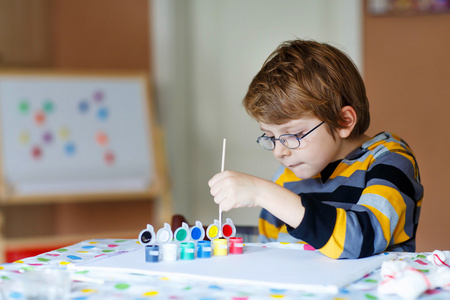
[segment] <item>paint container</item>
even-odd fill
[[[205,236],[205,231],[201,222],[200,221],[196,221],[195,226],[191,227],[190,230],[190,239],[195,242],[197,242],[203,240]]]
[[[221,230],[220,226],[219,221],[215,219],[213,224],[211,224],[207,227],[206,234],[206,235],[210,241],[212,241],[220,236],[220,230]]]
[[[176,243],[167,243],[162,245],[162,261],[166,262],[170,262],[178,260],[177,259],[178,244]]]
[[[193,260],[195,257],[195,244],[192,242],[182,242],[180,245],[180,259],[183,260]]]
[[[147,224],[147,228],[141,231],[138,237],[138,241],[142,244],[151,245],[155,244],[156,240],[156,237],[153,226],[149,224]]]
[[[230,237],[229,240],[229,253],[232,254],[242,254],[243,252],[243,238],[239,237]]]
[[[159,246],[157,245],[146,245],[145,248],[145,258],[146,262],[159,262],[159,253],[160,255]]]
[[[235,236],[236,232],[236,228],[233,222],[230,218],[227,218],[225,223],[223,224],[221,229],[222,235],[224,238],[228,239]]]
[[[211,241],[198,241],[197,246],[198,250],[197,251],[197,258],[210,258],[211,256]]]
[[[174,240],[177,242],[181,243],[189,240],[190,238],[190,231],[189,227],[187,223],[183,222],[182,225],[182,226],[175,230],[174,235]]]
[[[165,223],[163,228],[159,229],[156,235],[156,239],[158,243],[160,245],[171,242],[173,238],[173,234],[171,228],[171,226],[167,223]]]
[[[226,256],[228,251],[227,252],[228,247],[228,243],[227,239],[221,238],[217,239],[214,239],[213,242],[213,251],[215,256]]]

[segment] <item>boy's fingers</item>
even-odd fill
[[[223,172],[215,174],[208,182],[208,185],[211,187],[217,183],[223,176]]]
[[[219,204],[219,208],[223,211],[227,212],[228,211],[232,208],[228,203],[229,203],[229,201],[225,201]]]

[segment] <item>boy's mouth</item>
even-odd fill
[[[298,163],[296,164],[292,164],[287,167],[291,169],[297,167],[303,164],[304,163]]]

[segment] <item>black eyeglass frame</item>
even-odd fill
[[[309,131],[305,134],[300,137],[298,137],[294,134],[284,134],[279,136],[279,138],[271,137],[267,137],[265,133],[259,137],[258,137],[256,142],[261,145],[263,149],[271,151],[275,149],[276,145],[276,141],[279,140],[281,144],[285,147],[289,149],[295,149],[299,148],[301,144],[300,140],[304,138],[311,133],[320,126],[325,123],[323,120],[322,122]],[[296,138],[298,142],[298,146],[294,147],[289,147],[287,146],[283,143],[283,137],[287,137],[285,136],[291,137],[291,136]],[[268,148],[264,147],[260,140],[264,138],[265,139],[270,139],[272,142],[273,146],[272,148]],[[285,140],[287,140],[287,138],[284,139]]]

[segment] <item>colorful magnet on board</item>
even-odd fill
[[[175,230],[174,234],[174,238],[176,242],[184,242],[189,240],[190,238],[190,232],[189,227],[187,223],[183,222],[182,225],[182,226]]]
[[[230,218],[227,218],[225,223],[223,224],[222,225],[222,236],[227,239],[228,239],[236,234],[236,228],[233,222]]]
[[[190,239],[195,242],[203,240],[205,236],[205,231],[201,222],[200,221],[196,221],[195,226],[191,227],[190,232]]]
[[[109,112],[107,108],[103,107],[101,108],[99,108],[97,112],[97,118],[101,121],[103,121],[107,119],[109,115]]]
[[[41,158],[42,156],[42,149],[38,146],[34,146],[31,150],[31,155],[33,159],[37,159],[36,160]]]
[[[146,262],[159,262],[159,253],[160,255],[159,246],[157,245],[146,245],[145,250],[145,258]]]
[[[157,242],[161,245],[172,241],[173,237],[173,235],[170,224],[166,223],[164,223],[164,227],[159,229],[156,235]]]
[[[162,245],[162,261],[170,262],[178,260],[177,259],[178,243],[176,243],[170,242],[172,243],[167,243]]]
[[[64,145],[64,153],[65,151],[66,155],[71,156],[75,154],[76,150],[76,145],[74,143],[70,142],[69,142]]]
[[[45,114],[41,111],[37,111],[34,116],[34,120],[37,125],[40,126],[44,124],[45,122],[45,118],[46,120]]]
[[[100,90],[99,91],[95,91],[93,95],[94,100],[98,102],[101,102],[104,98],[104,92]]]
[[[108,165],[113,165],[115,161],[115,157],[114,152],[113,152],[109,150],[104,153],[104,162]]]
[[[219,237],[221,228],[220,227],[219,221],[216,219],[214,219],[214,222],[207,227],[206,234],[209,240],[213,241],[215,239]]]
[[[48,114],[51,113],[53,113],[54,109],[54,105],[52,101],[50,99],[46,99],[44,103],[43,102],[43,107],[42,107],[44,112]]]
[[[195,244],[192,242],[184,242],[180,243],[180,259],[183,260],[193,260],[195,257]]]
[[[197,258],[210,258],[212,249],[211,246],[211,241],[202,240],[197,242]]]
[[[156,237],[153,226],[149,224],[148,223],[146,229],[142,230],[139,235],[138,237],[138,241],[142,244],[146,244],[151,245],[155,244],[156,240]]]
[[[19,143],[23,146],[28,145],[28,144],[30,141],[30,134],[26,131],[22,131],[19,135]]]
[[[60,127],[58,131],[58,136],[61,140],[65,141],[68,140],[69,136],[70,136],[70,132],[68,128],[66,127]]]
[[[79,104],[78,105],[78,109],[80,113],[86,113],[89,109],[89,103],[85,100],[81,100]]]
[[[223,238],[213,239],[213,251],[215,256],[226,256],[228,251],[228,243],[227,239]]]
[[[29,104],[28,100],[24,98],[20,101],[18,109],[19,109],[20,113],[25,114],[29,112],[30,105]]]
[[[42,139],[44,143],[50,144],[53,140],[53,135],[51,131],[45,131],[42,136]]]
[[[229,253],[232,254],[242,254],[243,252],[243,238],[241,237],[230,237],[229,240]]]
[[[105,146],[107,145],[109,140],[108,136],[105,132],[101,131],[98,131],[100,132],[97,132],[95,137],[96,141],[99,146]]]

